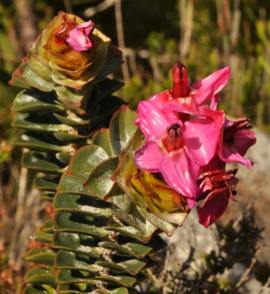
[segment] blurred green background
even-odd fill
[[[13,131],[10,127],[12,115],[11,103],[18,89],[8,85],[11,74],[27,53],[37,35],[58,11],[63,10],[76,14],[86,20],[90,18],[96,22],[103,32],[112,38],[114,44],[119,45],[124,53],[125,64],[119,74],[118,78],[125,80],[126,85],[118,94],[135,108],[140,99],[145,99],[154,93],[171,87],[171,68],[174,63],[180,61],[187,65],[191,81],[201,79],[219,68],[227,65],[231,65],[232,77],[221,98],[223,106],[231,116],[248,116],[256,126],[265,131],[269,131],[270,113],[270,0],[168,0],[14,0],[0,0],[0,184],[0,256],[0,266],[8,262],[14,265],[14,270],[20,271],[23,265],[19,258],[26,248],[25,231],[27,219],[22,217],[23,206],[20,202],[20,187],[24,184],[19,162],[20,152],[12,146]],[[40,220],[44,206],[32,213],[28,231],[34,231],[39,222],[33,223],[33,215],[37,214],[34,219]],[[0,275],[0,280],[12,283],[12,270],[6,270]]]

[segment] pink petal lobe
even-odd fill
[[[207,99],[210,99],[223,89],[226,85],[229,79],[230,75],[230,67],[226,67],[216,71],[212,74],[205,78],[200,81],[199,81],[192,85],[192,95],[197,105],[200,105],[206,102]]]
[[[199,207],[197,208],[200,225],[201,224],[206,228],[213,223],[219,218],[222,216],[225,211],[227,207],[229,202],[229,197],[225,194],[227,193],[223,193],[218,196],[220,197],[212,197],[214,198],[208,200],[203,206],[204,207]]]
[[[139,120],[136,122],[140,125],[141,130],[147,139],[148,140],[157,140],[161,138],[167,131],[170,126],[178,121],[177,115],[172,113],[166,113],[159,109],[155,104],[150,101],[141,101],[138,106],[138,116]]]
[[[249,129],[236,129],[231,130],[234,127],[240,122],[244,119],[238,119],[240,120],[233,121],[226,119],[225,123],[224,132],[223,130],[224,135],[220,137],[219,148],[219,154],[220,158],[226,162],[232,163],[236,162],[240,163],[244,165],[248,168],[252,168],[252,163],[250,160],[243,158],[249,148],[256,143],[256,137],[254,132]],[[226,136],[228,136],[228,130],[232,131],[227,139]]]
[[[85,22],[75,27],[74,29],[70,30],[68,37],[66,41],[74,50],[79,52],[86,51],[92,48],[93,45],[91,39],[90,41],[90,36],[93,30],[95,25],[93,21],[89,20],[91,21]]]
[[[191,162],[187,156],[184,150],[169,154],[161,161],[160,167],[160,171],[164,179],[169,186],[176,191],[182,195],[188,198],[192,199],[196,199],[197,193],[197,180],[199,172],[199,166]]]
[[[163,156],[162,152],[160,148],[156,142],[148,142],[140,149],[136,151],[135,158],[136,165],[137,165],[139,169],[142,169],[151,172],[159,172],[159,166]]]
[[[217,151],[217,147],[224,122],[224,111],[213,111],[206,109],[201,112],[205,115],[201,117],[196,117],[183,123],[185,127],[183,137],[184,135],[184,141],[186,145],[189,158],[201,166],[206,166],[215,155]]]
[[[240,163],[244,165],[249,169],[252,167],[253,163],[249,160],[244,158],[238,151],[234,146],[229,146],[225,144],[224,144],[223,148],[223,152],[219,151],[220,158],[226,162],[230,163],[234,163],[236,162]]]

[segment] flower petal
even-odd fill
[[[197,193],[197,181],[199,173],[199,166],[196,164],[191,162],[187,156],[184,149],[180,150],[182,151],[172,153],[165,156],[161,162],[160,167],[160,171],[164,179],[169,186],[176,191],[185,197],[193,199],[196,199]]]
[[[223,136],[220,137],[219,148],[219,155],[220,157],[223,161],[231,163],[236,162],[240,163],[244,165],[248,168],[251,168],[253,164],[250,160],[244,158],[244,156],[249,148],[251,146],[256,143],[256,138],[255,133],[248,129],[239,129],[241,130],[236,130],[236,131],[233,137],[233,142],[224,142],[224,140]],[[225,127],[230,127],[237,123],[237,121],[233,122],[235,121],[226,120]]]
[[[162,152],[160,148],[156,142],[148,142],[140,149],[136,151],[135,158],[136,165],[137,165],[139,169],[142,169],[151,172],[159,172],[159,166],[163,156]]]
[[[228,205],[229,201],[229,195],[226,194],[228,193],[221,193],[218,197],[214,197],[210,199],[205,203],[203,207],[197,207],[197,210],[200,224],[207,228],[207,227],[213,223],[219,218],[222,216],[226,209]]]
[[[94,22],[90,20],[90,21],[81,24],[75,27],[74,29],[70,30],[67,40],[66,40],[69,45],[76,51],[80,52],[89,50],[93,46],[92,42],[89,37],[94,28]]]
[[[230,67],[226,67],[216,71],[212,74],[205,78],[200,81],[197,82],[192,85],[192,94],[193,98],[196,102],[197,106],[198,105],[204,104],[207,99],[211,99],[212,98],[225,87],[229,79],[230,75]]]
[[[158,108],[155,104],[150,101],[141,101],[138,106],[138,116],[139,120],[137,122],[139,125],[147,140],[158,140],[166,133],[168,128],[173,124],[178,122],[177,115],[170,111],[164,112]]]
[[[183,134],[185,144],[187,148],[187,152],[190,159],[196,163],[201,166],[207,165],[217,152],[217,148],[220,136],[224,122],[225,118],[223,111],[212,111],[208,109],[202,109],[201,114],[205,116],[192,118],[184,122],[184,126],[185,126]]]

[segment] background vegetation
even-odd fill
[[[135,107],[139,100],[146,98],[152,94],[170,86],[170,70],[173,64],[179,60],[187,65],[193,81],[208,75],[215,69],[230,64],[232,71],[232,78],[222,98],[224,108],[232,115],[248,115],[255,125],[267,131],[269,130],[270,114],[270,2],[266,0],[206,0],[202,1],[188,0],[143,0],[56,0],[0,0],[0,184],[0,248],[2,269],[0,285],[15,285],[14,280],[19,279],[19,273],[25,269],[21,257],[29,243],[29,237],[39,224],[44,213],[50,213],[50,209],[40,205],[36,192],[31,189],[31,176],[19,167],[19,151],[11,147],[14,130],[9,127],[12,115],[11,104],[17,90],[8,86],[8,81],[12,72],[27,52],[34,39],[50,19],[61,10],[72,12],[85,19],[93,18],[103,31],[112,38],[114,43],[122,48],[126,62],[118,74],[127,84],[118,94]],[[30,245],[36,246],[33,237]],[[19,293],[20,282],[18,282],[18,292]]]

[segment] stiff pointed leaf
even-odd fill
[[[56,118],[62,123],[71,126],[75,127],[78,126],[86,126],[90,124],[90,122],[88,119],[84,119],[77,115],[71,112],[67,111],[65,116],[58,113],[55,113],[53,114],[55,118]]]
[[[94,258],[98,258],[104,254],[106,250],[100,247],[95,247],[94,243],[95,241],[93,237],[85,235],[81,235],[76,233],[60,232],[56,232],[52,243],[52,247],[58,249],[66,250],[70,250],[79,253],[88,255]]]
[[[35,187],[39,190],[44,191],[42,190],[51,191],[55,191],[57,187],[57,182],[59,181],[59,177],[57,176],[55,176],[50,178],[48,177],[39,177],[35,179]]]
[[[39,111],[54,112],[62,112],[64,111],[64,107],[55,100],[55,96],[51,93],[46,93],[35,90],[22,90],[16,97],[13,104],[13,111],[16,112],[35,112]]]
[[[48,121],[43,123],[39,123],[35,122],[35,116],[34,118],[28,113],[17,113],[14,118],[12,125],[17,128],[25,129],[30,131],[43,132],[61,132],[72,135],[77,135],[77,131],[71,127],[64,124],[58,124],[48,123]],[[45,117],[44,120],[46,119]]]
[[[93,145],[89,145],[84,147],[83,147],[76,152],[70,163],[68,170],[66,171],[66,175],[74,175],[78,177],[88,178],[92,171],[100,164],[105,160],[109,158],[106,152],[100,147]]]
[[[57,212],[61,211],[80,212],[84,214],[88,214],[92,216],[103,217],[109,218],[112,214],[111,209],[107,207],[107,205],[103,203],[92,197],[88,196],[81,195],[69,193],[59,193],[55,196],[54,203],[54,208]]]
[[[24,291],[24,294],[55,294],[57,293],[56,290],[48,285],[37,286],[31,285],[27,285]]]
[[[136,275],[143,269],[146,264],[147,263],[136,259],[129,259],[129,260],[122,262],[118,263],[105,261],[98,261],[97,264],[104,267],[109,268],[113,271],[116,270],[116,272],[124,272],[128,273],[132,275]]]
[[[42,264],[50,266],[53,266],[54,264],[55,252],[50,249],[44,248],[33,248],[26,253],[25,257],[24,257],[26,261]]]
[[[136,117],[136,113],[132,111],[127,107],[122,105],[121,109],[116,112],[113,116],[110,122],[110,127],[109,127],[112,145],[115,153],[119,155],[121,151],[122,151],[127,147],[137,128],[134,123],[134,121]]]
[[[19,135],[16,139],[15,143],[16,145],[34,150],[47,151],[52,151],[61,152],[72,153],[74,152],[74,148],[70,145],[62,145],[62,146],[57,142],[53,143],[55,142],[50,143],[44,139],[40,139],[29,134],[25,133]]]
[[[89,176],[87,180],[84,184],[85,188],[89,191],[89,193],[102,199],[103,198],[110,192],[114,185],[115,184],[113,180],[112,181],[112,176],[114,172],[118,165],[119,161],[118,157],[113,157],[104,161],[95,168]]]
[[[75,269],[92,272],[98,272],[102,270],[102,268],[92,262],[91,257],[90,257],[86,255],[78,255],[76,254],[77,253],[60,250],[57,254],[56,259],[56,263],[59,268],[64,269]]]
[[[55,220],[55,229],[58,231],[64,231],[78,233],[82,233],[87,234],[91,236],[96,236],[102,238],[102,237],[106,237],[109,235],[109,231],[102,227],[103,226],[98,227],[94,225],[93,226],[94,221],[95,220],[91,217],[77,213],[78,214],[66,212],[68,213],[66,213],[60,212],[62,213],[56,213]],[[102,224],[101,222],[100,225]]]
[[[31,151],[24,154],[23,153],[22,161],[22,165],[27,168],[31,170],[40,171],[48,173],[57,173],[61,174],[64,170],[63,165],[61,167],[61,163],[57,162],[58,161],[53,161],[49,158],[47,154],[38,152],[31,152]]]
[[[143,258],[144,257],[149,253],[151,252],[152,248],[149,246],[143,245],[139,243],[133,243],[129,242],[124,244],[118,244],[115,242],[110,242],[106,241],[104,242],[100,242],[99,245],[105,248],[116,250],[119,255],[124,255],[131,256],[139,258]]]
[[[100,146],[105,150],[108,155],[108,156],[112,156],[116,155],[114,152],[112,145],[112,143],[110,139],[110,134],[108,129],[102,129],[98,131],[93,135],[92,140],[93,144]]]
[[[105,281],[112,282],[125,287],[133,287],[133,286],[136,282],[136,278],[127,276],[120,276],[104,275],[100,275],[102,276],[97,276],[97,280],[98,279]]]
[[[28,271],[25,276],[25,282],[28,283],[36,283],[41,285],[46,284],[54,286],[55,284],[55,278],[54,274],[51,270],[42,268],[35,268],[33,269]],[[33,291],[32,293],[34,293]]]

